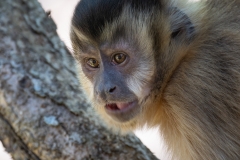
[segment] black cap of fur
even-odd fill
[[[89,36],[94,39],[98,39],[98,38],[101,34],[102,30],[108,22],[109,25],[114,19],[115,19],[119,17],[122,11],[124,6],[128,5],[135,11],[143,12],[145,11],[149,11],[153,8],[151,7],[161,6],[160,1],[161,0],[81,0],[76,7],[73,17],[72,21],[72,25],[74,26]]]

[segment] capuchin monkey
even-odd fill
[[[196,2],[177,0],[81,0],[76,7],[72,20],[71,29],[71,38],[73,49],[73,55],[77,62],[79,78],[82,86],[93,105],[107,124],[125,132],[147,125],[149,127],[158,127],[168,147],[169,152],[173,154],[172,159],[185,160],[240,160],[240,8],[240,0],[205,0]]]

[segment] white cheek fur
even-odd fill
[[[140,101],[146,97],[149,94],[150,90],[149,82],[150,82],[154,73],[154,71],[153,66],[152,68],[150,64],[148,65],[144,64],[139,67],[142,70],[138,70],[133,73],[127,80],[127,84],[129,89],[137,96]]]

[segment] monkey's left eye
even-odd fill
[[[112,59],[113,63],[118,64],[119,64],[123,63],[126,59],[127,58],[126,54],[122,53],[116,53],[118,54],[114,54],[112,57]]]

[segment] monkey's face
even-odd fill
[[[106,42],[99,45],[89,44],[83,44],[77,55],[77,59],[80,63],[79,69],[80,75],[80,82],[97,111],[101,113],[101,115],[111,123],[125,125],[131,123],[131,125],[141,112],[147,96],[149,95],[151,87],[151,80],[154,73],[154,62],[152,56],[143,53],[143,48],[139,47],[127,40],[119,39],[118,41],[112,42]]]

